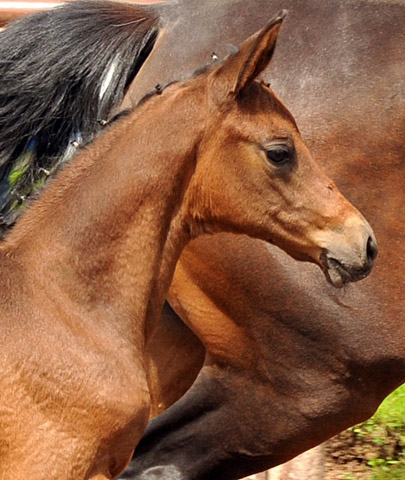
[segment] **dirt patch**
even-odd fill
[[[330,440],[326,444],[326,451],[325,480],[334,480],[354,478],[360,480],[370,480],[373,476],[372,468],[367,464],[378,458],[382,462],[392,459],[398,458],[402,451],[400,434],[385,428],[380,435],[369,435],[365,432],[350,430],[345,431]]]
[[[385,427],[378,428],[374,427],[372,432],[368,432],[366,427],[360,427],[348,430],[331,439],[323,445],[307,452],[287,463],[267,472],[246,477],[251,480],[372,480],[375,474],[370,464],[388,465],[391,460],[399,460],[403,454],[403,447],[401,443],[401,435],[397,432]],[[403,475],[391,477],[404,479]],[[392,478],[388,476],[383,478]]]

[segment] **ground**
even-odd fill
[[[372,418],[360,425],[353,427],[328,441],[324,446],[310,451],[290,462],[268,472],[248,477],[249,480],[405,480],[405,384],[386,399]]]
[[[401,433],[382,426],[378,433],[374,430],[368,432],[365,428],[358,427],[343,432],[326,443],[326,471],[325,480],[360,480],[405,479],[405,446]]]

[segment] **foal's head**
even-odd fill
[[[189,83],[191,89],[194,82],[202,82],[206,93],[206,107],[209,111],[203,137],[198,148],[196,171],[188,190],[189,223],[195,233],[223,230],[248,234],[275,244],[297,259],[313,261],[322,267],[330,282],[336,286],[365,277],[371,269],[377,250],[374,235],[367,221],[340,193],[333,182],[323,173],[303,142],[293,117],[267,85],[256,78],[268,65],[274,51],[277,35],[285,14],[282,12],[264,28],[242,44],[239,51],[228,58],[223,64],[212,68]]]

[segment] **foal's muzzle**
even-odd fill
[[[378,252],[378,248],[376,240],[370,226],[367,224],[363,226],[351,227],[349,232],[342,235],[338,235],[337,241],[332,243],[332,245],[325,249],[320,258],[320,261],[328,280],[334,287],[339,288],[350,282],[356,282],[366,277],[371,271]]]

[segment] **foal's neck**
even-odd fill
[[[182,92],[175,92],[170,96],[164,92],[160,98],[149,100],[147,104],[113,126],[68,166],[50,186],[41,199],[24,216],[9,237],[3,252],[22,258],[32,283],[50,292],[64,304],[74,305],[81,312],[95,316],[111,314],[114,321],[126,322],[125,328],[148,328],[144,320],[156,317],[162,305],[173,274],[176,261],[189,239],[187,224],[187,210],[184,199],[195,165],[195,149],[200,137],[202,105],[198,105],[199,99],[195,98],[192,106],[173,98]]]

